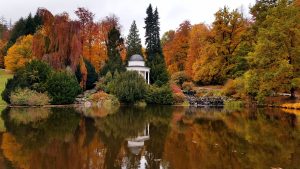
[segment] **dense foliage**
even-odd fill
[[[133,103],[140,100],[144,99],[144,97],[146,90],[146,85],[145,81],[141,75],[134,71],[129,71],[122,73],[113,80],[113,88],[111,93],[115,95],[119,98],[120,101],[127,103]]]
[[[153,85],[148,87],[147,90],[145,97],[145,101],[148,103],[153,104],[162,104],[164,105],[173,104],[174,100],[172,91],[169,85],[165,85],[160,87]]]
[[[34,90],[31,90],[27,88],[23,88],[25,89],[17,89],[11,93],[10,98],[11,103],[12,105],[25,106],[40,106],[49,104],[50,100],[46,93],[40,93]]]
[[[277,93],[290,93],[293,99],[300,83],[300,58],[300,7],[299,0],[257,0],[250,10],[252,18],[248,18],[241,11],[224,7],[215,12],[214,21],[209,25],[201,23],[193,25],[188,21],[183,21],[176,29],[167,31],[160,40],[160,27],[159,16],[157,8],[153,9],[151,5],[146,9],[145,26],[145,51],[142,47],[136,23],[134,21],[124,44],[119,18],[114,15],[104,17],[99,22],[95,22],[95,15],[86,8],[78,8],[75,12],[78,19],[72,20],[67,13],[54,15],[46,9],[40,8],[33,18],[30,14],[26,19],[22,18],[10,28],[4,20],[0,20],[0,67],[5,67],[16,72],[13,80],[9,80],[6,86],[6,90],[2,93],[2,97],[9,102],[9,96],[12,90],[27,87],[33,90],[45,92],[44,82],[36,82],[36,76],[41,77],[32,71],[21,68],[33,59],[45,61],[57,72],[69,68],[71,73],[76,74],[82,89],[92,89],[98,73],[102,76],[98,87],[106,92],[112,92],[114,88],[113,81],[119,77],[119,73],[125,72],[125,63],[132,54],[145,54],[146,66],[150,68],[150,82],[156,86],[151,88],[150,93],[160,93],[169,81],[169,75],[171,75],[171,83],[175,83],[182,87],[184,82],[191,81],[198,85],[226,85],[224,93],[257,100],[262,100],[267,96],[271,96]],[[185,83],[185,89],[189,89],[192,83]],[[147,99],[158,103],[157,99]],[[133,101],[131,97],[123,100]]]
[[[86,89],[88,90],[93,88],[95,87],[95,83],[98,79],[98,75],[96,71],[94,66],[87,60],[84,60],[84,62],[87,72],[87,77],[86,81],[85,88]],[[83,77],[82,76],[82,72],[80,70],[80,65],[78,65],[78,66],[75,73],[77,79],[79,83],[81,82]]]
[[[122,39],[120,35],[121,35],[119,30],[115,27],[114,27],[109,31],[108,36],[107,47],[108,55],[108,59],[105,66],[104,67],[101,72],[102,75],[104,75],[108,72],[114,72],[116,71],[121,72],[125,70],[125,68],[122,61],[120,53],[120,47],[123,43],[123,37]]]
[[[33,60],[25,65],[25,67],[20,69],[15,73],[13,78],[8,80],[6,84],[5,89],[2,93],[1,95],[3,99],[4,100],[8,103],[10,103],[10,93],[18,88],[27,88],[40,92],[45,92],[46,90],[46,82],[52,71],[52,68],[46,63],[41,61]]]
[[[75,76],[69,73],[64,71],[59,71],[61,72],[56,72],[51,75],[47,81],[47,91],[52,100],[51,101],[52,104],[70,104],[74,102],[77,95],[81,93],[81,89],[77,81]]]
[[[18,69],[22,68],[27,63],[31,60],[33,59],[32,52],[32,44],[33,36],[31,35],[26,35],[28,36],[23,36],[18,39],[14,45],[10,48],[9,49],[7,53],[7,56],[5,56],[5,65],[6,69],[13,71],[15,71]]]
[[[7,44],[6,49],[8,49],[16,42],[18,38],[25,35],[29,35],[29,34],[33,35],[42,24],[42,20],[41,16],[37,13],[33,18],[31,14],[29,14],[27,18],[20,18],[14,25],[11,31],[10,32],[10,36]]]
[[[147,61],[146,64],[151,69],[150,74],[150,81],[151,83],[155,83],[159,85],[167,83],[169,79],[167,70],[166,69],[165,61],[161,47],[160,36],[159,30],[160,32],[159,19],[158,10],[153,11],[151,4],[150,4],[146,11],[147,15],[145,19],[145,37]]]

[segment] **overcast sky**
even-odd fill
[[[122,32],[123,36],[127,36],[129,28],[133,20],[136,20],[139,30],[141,38],[144,39],[144,19],[146,16],[146,9],[150,2],[153,7],[157,7],[159,12],[161,27],[161,35],[165,32],[171,29],[175,30],[182,21],[188,20],[193,24],[204,22],[204,23],[209,24],[214,20],[214,13],[225,5],[233,9],[237,8],[240,9],[242,8],[245,14],[248,16],[249,6],[254,4],[256,0],[0,0],[0,16],[12,21],[13,22],[17,21],[21,16],[26,17],[30,12],[34,14],[38,7],[44,7],[54,14],[61,13],[65,11],[69,13],[72,18],[76,18],[74,11],[79,7],[84,7],[95,13],[95,20],[97,21],[110,14],[115,14],[120,18],[120,22],[122,26]]]

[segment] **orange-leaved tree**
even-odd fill
[[[7,56],[5,56],[5,65],[6,69],[13,71],[15,71],[20,68],[22,67],[33,58],[32,55],[32,44],[33,36],[31,35],[26,35],[28,36],[23,36],[19,38],[15,44],[11,47],[9,49],[7,53]]]

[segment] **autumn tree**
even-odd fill
[[[23,36],[18,39],[14,45],[10,48],[9,49],[7,53],[7,56],[5,56],[5,65],[6,69],[13,71],[15,71],[25,66],[26,63],[30,61],[33,57],[32,56],[32,44],[33,36],[31,35],[26,35],[28,36]]]
[[[100,29],[99,24],[95,23],[94,20],[94,14],[87,9],[83,8],[78,8],[75,12],[75,13],[79,19],[81,27],[81,31],[80,31],[82,43],[82,47],[83,57],[91,63],[95,68],[97,72],[101,69],[102,65],[105,60],[106,57],[105,46],[102,42],[100,36]]]
[[[294,82],[299,81],[300,75],[300,68],[299,70],[300,62],[300,8],[289,3],[289,1],[283,0],[278,3],[276,7],[269,9],[266,18],[262,23],[264,26],[259,28],[257,44],[255,46],[255,51],[249,54],[249,59],[251,66],[252,75],[259,74],[257,81],[258,94],[257,97],[260,98],[269,95],[273,92],[282,91],[280,92],[290,91],[292,99],[295,97],[295,91],[299,84]]]
[[[232,71],[238,62],[237,55],[237,51],[239,50],[244,39],[243,38],[246,32],[247,28],[247,23],[245,19],[236,9],[230,12],[228,8],[224,7],[224,8],[219,10],[215,15],[215,20],[212,25],[211,33],[208,38],[209,45],[207,49],[204,49],[207,51],[206,58],[201,58],[197,61],[198,63],[195,68],[195,73],[194,80],[200,83],[211,84],[221,84],[228,78],[233,77]]]
[[[146,65],[151,68],[150,75],[150,79],[151,83],[153,83],[162,84],[167,82],[169,78],[167,72],[164,58],[161,46],[160,38],[160,34],[159,17],[157,7],[154,12],[151,5],[152,4],[150,4],[146,11],[147,16],[145,19],[145,36],[146,52],[147,58]]]
[[[259,26],[260,27],[262,27],[264,20],[265,20],[268,13],[268,10],[276,6],[278,2],[278,0],[257,0],[255,4],[250,8],[250,12],[252,16],[252,20],[254,21],[251,28],[253,39],[254,37],[257,41],[256,36],[258,33]]]
[[[203,55],[206,55],[206,51],[205,50],[208,44],[208,42],[207,40],[210,32],[208,27],[204,24],[197,24],[192,26],[190,31],[189,38],[188,42],[189,46],[187,53],[187,58],[185,64],[185,71],[187,76],[192,77],[194,76],[193,66],[197,60],[201,59],[201,57],[206,57]]]
[[[167,65],[168,71],[171,74],[180,71],[184,71],[186,65],[187,55],[189,47],[189,36],[191,28],[191,25],[189,21],[184,21],[184,22],[180,24],[179,28],[177,29],[173,39],[172,40],[169,44],[164,46],[163,50]]]
[[[126,43],[126,48],[127,52],[126,59],[126,63],[127,63],[131,56],[135,54],[139,54],[139,55],[143,56],[142,51],[141,39],[140,39],[138,30],[135,22],[134,20],[131,26],[129,31],[129,35],[127,36]]]
[[[79,63],[82,56],[82,42],[80,34],[81,29],[80,22],[70,20],[68,13],[63,13],[59,15],[54,16],[47,10],[42,8],[38,10],[38,15],[42,17],[44,22],[43,26],[39,32],[34,35],[33,44],[33,55],[38,59],[47,61],[50,65],[56,69],[63,69],[69,66],[74,73]]]

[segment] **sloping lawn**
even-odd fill
[[[8,79],[13,77],[14,76],[10,73],[5,72],[4,70],[0,70],[0,94],[1,94],[5,87],[6,82]],[[2,100],[1,95],[0,98],[0,106],[2,105],[6,105],[6,102]]]

